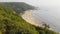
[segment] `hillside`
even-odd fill
[[[10,7],[11,8],[19,14],[20,13],[24,13],[24,11],[29,10],[33,10],[37,8],[33,6],[23,2],[0,2],[1,3],[7,7]]]
[[[13,10],[10,8],[4,6],[0,4],[0,34],[57,34],[57,33],[51,30],[49,30],[46,26],[45,28],[37,27],[33,25],[32,25],[27,22],[20,16]]]

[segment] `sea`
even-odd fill
[[[56,6],[51,6],[53,7],[49,6],[51,7],[40,7],[39,10],[33,10],[32,12],[32,16],[38,21],[43,24],[46,24],[50,26],[50,28],[51,28],[55,31],[59,33],[60,33],[60,7]]]

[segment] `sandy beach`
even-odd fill
[[[40,23],[39,23],[33,18],[31,14],[32,12],[32,10],[29,10],[25,11],[26,12],[22,15],[21,15],[23,19],[27,21],[29,23],[36,26],[43,27],[45,27]]]

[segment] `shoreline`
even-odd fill
[[[31,14],[32,12],[32,10],[27,10],[27,12],[26,10],[24,14],[20,14],[24,20],[25,20],[29,23],[36,26],[44,28],[47,26],[48,28],[48,25],[46,23],[45,25],[37,21],[33,18]],[[49,30],[54,30],[51,28],[49,28]]]

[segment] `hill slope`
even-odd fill
[[[2,4],[6,6],[11,8],[19,14],[20,13],[24,13],[24,11],[29,10],[33,9],[32,10],[36,9],[37,8],[33,6],[23,2],[1,2]]]
[[[35,26],[30,24],[23,19],[22,17],[15,13],[17,12],[14,11],[10,8],[8,8],[0,4],[0,34],[57,34],[57,33],[46,28],[42,28],[38,27]]]

